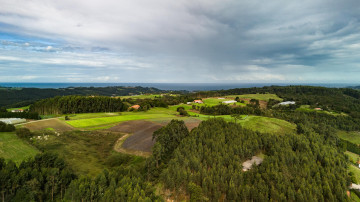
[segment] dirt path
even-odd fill
[[[59,132],[70,131],[74,129],[74,128],[62,121],[57,118],[50,118],[52,119],[47,119],[35,121],[33,121],[22,124],[21,125],[33,131],[46,129],[47,128],[52,128],[57,131]]]
[[[53,119],[58,119],[56,118],[50,118],[48,119],[44,119],[32,121],[27,122],[18,124],[14,124],[17,125],[24,125],[28,124],[33,123],[44,121],[52,120]]]

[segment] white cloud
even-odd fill
[[[306,73],[338,76],[341,70],[356,71],[360,56],[360,2],[356,0],[346,0],[342,2],[334,0],[327,1],[321,0],[317,1],[305,0],[300,2],[280,0],[266,2],[258,0],[253,1],[219,0],[210,1],[202,0],[189,1],[145,0],[122,1],[112,0],[64,0],[60,1],[54,0],[14,0],[10,1],[0,0],[0,32],[14,34],[14,40],[0,39],[0,65],[7,66],[29,75],[35,73],[42,75],[44,71],[52,75],[56,69],[65,75],[74,72],[79,74],[68,79],[83,81],[96,81],[94,77],[106,81],[146,81],[153,82],[165,80],[181,82],[208,82],[209,78],[215,81],[237,80],[262,81],[276,81],[317,79]],[[0,73],[10,76],[15,73],[10,71]],[[58,79],[64,79],[63,75],[59,75]],[[345,74],[343,80],[347,80]]]

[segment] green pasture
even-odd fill
[[[197,113],[198,112],[188,111],[193,107],[190,105],[175,105],[168,108],[153,108],[145,112],[140,111],[138,112],[122,112],[121,115],[105,117],[106,113],[84,114],[79,114],[74,116],[74,118],[70,117],[73,120],[66,121],[66,123],[76,128],[85,128],[89,130],[94,130],[105,129],[114,126],[118,123],[126,121],[137,120],[143,120],[143,119],[155,121],[162,121],[166,120],[177,119],[186,120],[190,118],[195,118],[201,120],[206,120],[215,116],[206,115]],[[256,116],[252,116],[242,115],[240,119],[236,121],[238,123],[242,125],[243,127],[261,132],[279,133],[280,134],[292,133],[296,127],[295,125],[280,119],[266,117]],[[179,117],[176,109],[179,107],[184,107],[189,113],[190,117]],[[215,117],[219,117],[223,118],[227,121],[236,122],[234,118],[229,115],[219,115]]]
[[[352,131],[348,132],[349,131],[340,131],[340,129],[337,133],[338,137],[340,138],[348,141],[355,144],[360,144],[360,132],[356,131]]]
[[[53,152],[59,154],[69,165],[76,173],[81,174],[88,174],[92,176],[95,176],[102,171],[106,167],[105,163],[107,159],[112,155],[113,151],[113,147],[116,142],[122,135],[118,133],[104,133],[93,131],[89,132],[79,131],[72,131],[64,133],[59,136],[51,135],[48,140],[37,140],[33,143],[42,150]]]
[[[245,128],[250,129],[256,131],[267,133],[274,133],[283,134],[294,133],[295,129],[296,129],[296,125],[280,119],[265,117],[261,116],[245,115],[241,115],[240,119],[236,120],[236,124],[237,123],[241,125]],[[221,115],[215,116],[200,114],[193,112],[187,112],[192,116],[198,116],[195,118],[202,120],[207,120],[207,119],[216,117],[217,118],[223,118],[227,121],[231,122],[235,122],[235,119],[229,115]]]
[[[360,199],[356,194],[354,190],[351,190],[350,193],[351,193],[350,197],[351,201],[358,202],[360,202]]]
[[[210,98],[204,98],[202,101],[204,102],[201,104],[197,103],[193,103],[189,106],[193,105],[200,106],[213,106],[222,104],[223,101],[231,101],[235,99],[236,98],[232,99],[226,99]],[[235,104],[235,105],[240,106],[244,106],[247,104],[238,102],[236,103]],[[234,103],[229,103],[231,104],[226,104],[229,105],[234,105]]]
[[[268,101],[270,99],[272,99],[282,101],[283,99],[279,97],[275,94],[244,94],[242,95],[228,95],[224,97],[227,98],[233,98],[235,99],[237,97],[245,99],[255,99],[259,100]]]
[[[310,108],[310,105],[301,105],[300,107],[296,109],[296,111],[307,112],[311,112],[316,111],[314,109]]]
[[[358,183],[360,183],[360,169],[354,165],[352,164],[350,164],[349,167],[349,171],[354,173],[354,175]]]
[[[131,98],[134,99],[152,99],[160,97],[165,95],[172,96],[178,96],[175,94],[144,94],[142,95],[125,96],[121,96],[118,98],[125,99]]]
[[[176,116],[177,112],[166,108],[154,108],[145,112],[140,111],[138,112],[122,112],[121,115],[108,117],[92,118],[85,119],[71,120],[65,122],[68,123],[68,124],[76,128],[84,128],[89,127],[100,126],[127,121],[135,120],[150,119],[172,118],[176,118]]]
[[[301,105],[300,107],[296,109],[296,111],[307,112],[314,112],[314,111],[318,113],[324,113],[336,116],[341,115],[347,115],[344,113],[339,113],[331,111],[323,110],[316,110],[309,105]]]
[[[16,163],[18,164],[22,161],[28,158],[35,156],[35,155],[40,152],[35,148],[21,139],[17,137],[15,133],[0,132],[0,157],[1,157],[7,160],[12,160]]]
[[[91,118],[109,117],[117,116],[121,115],[121,112],[109,112],[103,113],[103,112],[101,113],[90,113],[72,114],[68,114],[64,115],[59,119],[61,120],[65,120],[65,116],[68,116],[70,120],[88,119]]]
[[[345,152],[345,153],[349,158],[349,159],[352,163],[356,163],[360,157],[359,155],[348,151]]]

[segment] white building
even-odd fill
[[[279,105],[286,105],[295,104],[295,101],[287,101],[279,103]]]
[[[228,100],[230,101],[225,101],[221,102],[224,104],[229,104],[238,102],[234,100]]]
[[[26,122],[26,119],[16,118],[2,118],[1,117],[0,122],[3,122],[7,124],[17,124]]]

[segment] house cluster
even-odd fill
[[[11,112],[24,112],[24,110],[22,109],[15,109],[11,110]]]

